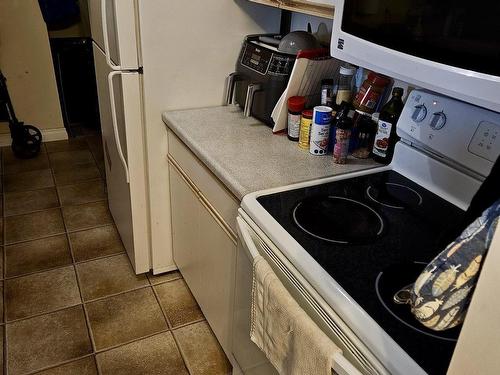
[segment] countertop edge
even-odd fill
[[[169,117],[170,113],[169,111],[162,112],[162,119],[165,124],[190,150],[195,156],[199,158],[202,162],[223,184],[241,203],[242,198],[246,195],[254,191],[247,191],[236,179],[232,179],[231,177],[224,173],[216,167],[216,160],[212,160],[207,154],[200,151],[200,147],[182,132],[182,128],[178,127]]]

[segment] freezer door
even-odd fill
[[[103,142],[109,207],[125,248],[136,273],[147,272],[150,268],[149,232],[148,228],[145,151],[143,129],[141,87],[141,75],[135,72],[127,72],[113,71],[108,65],[104,55],[94,42],[94,54]]]
[[[108,64],[112,65],[116,70],[132,70],[137,69],[142,65],[140,59],[140,50],[138,34],[138,21],[135,0],[89,0],[89,13],[92,37],[94,41],[107,56]]]

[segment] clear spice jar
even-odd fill
[[[390,78],[373,72],[369,72],[367,79],[363,83],[361,87],[355,97],[353,103],[354,108],[360,111],[371,114],[376,110],[376,107],[385,89],[390,83]]]
[[[352,102],[352,97],[354,86],[354,76],[356,72],[356,68],[348,64],[340,67],[339,72],[337,79],[336,86],[336,105],[340,105],[344,101],[350,103]]]

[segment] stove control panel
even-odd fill
[[[470,152],[474,154],[484,158],[492,162],[494,162],[498,154],[497,152],[499,147],[500,139],[500,125],[486,121],[482,121],[479,125],[470,143],[468,148]]]
[[[397,125],[398,135],[405,140],[422,149],[427,150],[436,155],[458,164],[483,176],[487,176],[493,164],[500,155],[500,113],[491,111],[438,94],[422,90],[414,90],[409,95]]]

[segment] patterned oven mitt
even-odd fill
[[[412,313],[423,325],[433,330],[440,331],[454,327],[461,323],[464,319],[472,297],[472,293],[477,282],[482,262],[485,257],[500,217],[500,200],[498,200],[463,231],[461,235],[427,265],[414,284],[408,286],[396,293],[393,300],[397,303],[410,303]]]

